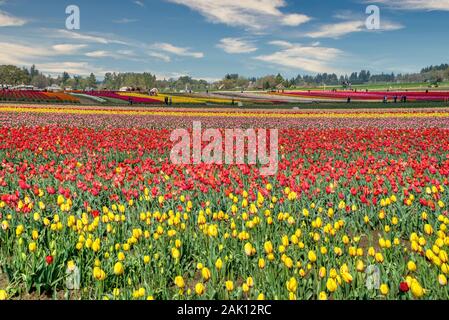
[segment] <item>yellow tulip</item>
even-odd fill
[[[221,259],[222,258],[218,258],[215,264],[216,269],[219,270],[222,268],[223,264],[223,263]]]
[[[234,290],[234,283],[231,281],[229,280],[225,282],[225,286],[227,291],[229,292]]]
[[[316,262],[317,258],[317,257],[314,251],[309,251],[308,253],[308,257],[309,261],[313,263]]]
[[[211,276],[211,273],[209,269],[205,267],[201,270],[201,272],[202,276],[205,281],[209,280]]]
[[[411,283],[411,291],[414,297],[417,298],[421,298],[424,294],[424,290],[417,280],[415,279],[413,279]]]
[[[122,263],[121,262],[117,262],[114,266],[114,274],[118,276],[123,275],[124,271],[124,268]]]
[[[201,283],[197,283],[195,286],[195,293],[199,296],[203,295],[205,291],[205,288],[203,284]]]
[[[94,278],[98,280],[98,281],[102,281],[106,278],[106,274],[103,270],[98,267],[95,267],[93,272]]]
[[[387,284],[382,284],[380,287],[380,291],[382,294],[383,295],[387,295],[389,293],[389,289]]]
[[[375,260],[380,263],[382,263],[384,260],[383,255],[380,253],[376,253],[375,256]]]
[[[284,263],[287,268],[291,269],[293,266],[293,261],[290,257],[286,257]]]
[[[365,266],[363,261],[362,260],[358,260],[357,263],[356,267],[357,271],[362,272],[365,270]]]
[[[8,298],[7,294],[5,290],[0,290],[0,301],[3,301],[8,299]]]
[[[69,262],[68,260],[67,267],[69,271],[74,271],[76,266],[75,262],[72,260],[70,260]]]
[[[264,251],[265,249],[266,254],[269,254],[273,252],[273,246],[271,242],[272,241],[267,241],[269,242],[265,242],[264,247]]]
[[[248,277],[246,281],[246,283],[250,288],[254,286],[254,279],[252,277]]]
[[[245,244],[244,249],[246,255],[248,256],[252,256],[253,254],[253,248],[252,244],[248,242],[248,243]]]
[[[181,289],[183,289],[185,287],[185,283],[183,278],[181,277],[183,276],[177,276],[174,281],[176,286]]]
[[[440,284],[440,285],[444,286],[447,285],[447,279],[445,275],[441,274],[438,276],[438,280]]]
[[[30,244],[29,242],[28,248],[30,252],[35,252],[37,248],[37,246],[35,242],[31,242]]]
[[[407,267],[410,272],[415,272],[417,270],[417,266],[416,265],[413,261],[410,261],[407,263]]]
[[[172,248],[171,254],[172,252],[172,256],[175,260],[179,259],[180,255],[180,253],[178,249],[176,248]]]
[[[119,252],[117,256],[117,257],[119,261],[123,261],[125,260],[125,256],[123,252]]]
[[[439,257],[442,262],[444,263],[448,262],[448,255],[446,251],[442,250],[439,253]]]
[[[264,269],[266,264],[264,259],[262,258],[261,257],[258,261],[258,265],[260,269]]]
[[[327,281],[326,286],[329,292],[333,293],[334,292],[337,290],[337,284],[335,280],[331,278],[330,277]]]
[[[322,301],[328,300],[327,299],[327,294],[323,291],[319,293],[319,295],[318,299]]]
[[[21,236],[21,235],[24,231],[24,226],[22,225],[18,225],[16,228],[15,232],[17,237]]]
[[[321,267],[319,270],[319,277],[322,278],[326,277],[326,274],[327,272],[325,267]]]
[[[348,272],[343,272],[345,273],[341,273],[343,274],[341,275],[343,279],[346,283],[350,283],[354,280],[353,279],[352,275]]]
[[[288,280],[286,285],[289,292],[294,293],[298,290],[297,289],[298,284],[296,278],[292,277],[289,281]]]

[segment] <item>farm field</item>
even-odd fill
[[[287,91],[278,94],[282,96],[289,96],[307,98],[315,98],[320,100],[324,100],[328,99],[333,100],[344,100],[348,98],[359,101],[381,101],[385,99],[387,103],[388,100],[398,102],[404,98],[408,101],[440,101],[447,102],[449,98],[449,93],[444,91],[366,91],[339,91]]]
[[[75,106],[0,105],[0,299],[34,298],[143,300],[196,299],[340,300],[345,299],[448,299],[449,194],[449,108],[293,110],[194,108]],[[261,176],[259,165],[174,165],[170,160],[171,130],[182,128],[191,129],[193,121],[201,121],[203,128],[279,128],[279,169],[275,176]]]
[[[434,90],[449,90],[449,81],[445,81],[441,82],[437,88],[429,88],[429,83],[421,83],[417,82],[405,83],[382,83],[358,84],[352,85],[352,88],[362,90],[368,89],[369,90],[378,90],[382,91],[389,90],[402,90],[406,89],[413,90],[427,90],[425,89]],[[333,86],[331,85],[321,86],[312,87],[309,89],[318,90],[324,90],[341,89],[340,85]]]

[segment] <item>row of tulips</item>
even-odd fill
[[[299,111],[288,110],[284,111],[221,109],[189,109],[153,107],[148,106],[144,108],[128,106],[124,108],[81,106],[74,107],[60,106],[0,106],[0,125],[12,127],[57,125],[74,127],[107,128],[148,128],[161,129],[192,128],[192,121],[202,121],[204,128],[284,128],[314,129],[359,128],[409,129],[428,128],[449,128],[449,109],[445,108],[431,109],[417,109],[397,110],[391,109],[350,111],[344,110]]]
[[[0,100],[11,101],[41,102],[52,102],[75,103],[79,103],[79,99],[71,95],[64,93],[43,92],[39,91],[10,90],[0,90]]]
[[[345,99],[350,98],[356,100],[371,100],[382,101],[386,96],[390,101],[396,98],[399,103],[402,97],[407,97],[407,101],[448,101],[449,97],[449,92],[438,92],[434,91],[430,92],[402,91],[331,91],[301,91],[299,92],[284,92],[283,95],[318,98],[339,99]]]

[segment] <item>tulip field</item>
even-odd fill
[[[294,97],[311,98],[322,100],[331,99],[335,101],[345,100],[349,98],[358,101],[381,101],[385,98],[391,102],[396,98],[398,103],[402,97],[406,97],[408,101],[434,101],[447,102],[449,99],[449,93],[446,91],[426,91],[428,92],[420,91],[371,91],[365,90],[360,91],[354,90],[346,91],[312,91],[288,91],[283,93],[279,93],[279,95]]]
[[[376,299],[380,300],[449,299],[447,280],[449,273],[449,109],[315,110],[243,110],[117,107],[0,105],[0,299],[173,300],[220,299],[241,300],[318,300]],[[258,165],[175,165],[170,162],[171,130],[179,128],[191,129],[193,121],[202,121],[203,128],[279,128],[279,169],[275,176],[261,176]]]

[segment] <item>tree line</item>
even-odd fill
[[[356,85],[372,83],[398,83],[396,82],[409,83],[428,82],[434,84],[444,81],[449,80],[449,65],[443,63],[442,65],[423,68],[420,73],[401,74],[389,73],[372,74],[367,70],[362,70],[359,72],[354,72],[348,75],[338,75],[334,73],[319,73],[315,75],[299,75],[290,79],[282,77],[281,74],[264,76],[259,78],[248,78],[242,77],[237,74],[228,74],[220,81],[215,86],[225,90],[244,88],[265,89],[263,90],[272,89],[314,86],[322,86],[326,85],[330,86],[347,85],[351,84]]]
[[[37,69],[35,65],[31,66],[29,70],[25,67],[21,68],[11,65],[0,65],[0,85],[11,85],[15,86],[20,85],[31,85],[41,89],[54,85],[57,85],[63,87],[71,87],[75,89],[83,90],[87,88],[96,88],[98,83],[96,78],[93,73],[86,77],[76,76],[78,75],[70,76],[68,72],[64,72],[60,75],[56,77],[52,77],[48,75],[45,75]]]
[[[52,85],[57,85],[64,88],[69,87],[76,90],[96,89],[109,90],[117,90],[123,87],[128,87],[143,90],[150,90],[155,87],[161,91],[169,91],[173,92],[186,91],[229,90],[237,90],[262,89],[267,90],[285,88],[330,85],[335,86],[353,84],[408,82],[429,82],[434,84],[449,79],[449,64],[442,64],[438,66],[430,66],[422,69],[419,73],[401,74],[388,73],[374,74],[367,70],[363,70],[346,75],[338,75],[334,73],[319,73],[315,75],[301,75],[291,78],[284,78],[281,74],[258,77],[244,77],[237,74],[227,74],[222,80],[212,83],[202,80],[198,80],[188,76],[183,76],[176,79],[158,79],[155,75],[148,72],[140,73],[106,73],[102,81],[98,81],[93,73],[86,77],[75,75],[71,76],[67,71],[56,77],[45,75],[33,65],[30,69],[9,65],[0,65],[0,84],[17,85],[32,85],[42,89]]]

